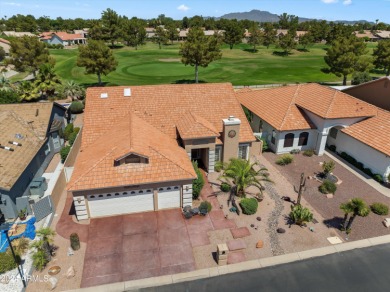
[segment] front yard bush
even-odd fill
[[[229,192],[231,190],[231,186],[227,183],[223,182],[220,187],[221,189],[221,191],[225,192]]]
[[[72,233],[70,236],[70,240],[71,248],[76,251],[80,249],[80,242],[79,237],[77,233]]]
[[[196,161],[193,161],[192,163],[195,171],[197,175],[197,178],[193,180],[193,199],[195,200],[199,198],[199,196],[204,184],[204,179]]]
[[[64,163],[71,149],[71,146],[67,145],[69,146],[65,146],[60,150],[61,162]]]
[[[74,126],[73,123],[69,123],[65,128],[63,132],[63,135],[65,140],[69,140],[69,136],[71,135],[74,130]]]
[[[373,213],[380,215],[388,215],[389,211],[389,207],[385,204],[377,202],[375,203],[373,203],[370,207]]]
[[[6,252],[0,253],[0,274],[4,273],[8,271],[12,270],[17,267],[17,266],[14,259],[12,254],[9,248],[8,248]],[[19,255],[16,255],[17,260],[21,261]]]
[[[206,201],[205,201],[201,202],[201,203],[199,207],[199,210],[203,210],[207,209],[207,211],[209,214],[212,209],[212,206],[210,202]]]
[[[300,226],[302,226],[305,222],[309,222],[313,220],[313,215],[308,208],[305,208],[300,205],[292,205],[291,207],[291,211],[289,215],[290,219],[296,224]]]
[[[324,161],[322,165],[323,173],[326,175],[332,173],[335,167],[335,162],[331,160],[329,161]]]
[[[334,194],[336,192],[337,188],[336,184],[332,182],[329,180],[325,180],[319,187],[319,191],[324,194]]]
[[[75,127],[73,131],[69,136],[69,144],[72,146],[74,143],[75,139],[76,139],[78,134],[80,130],[79,126],[78,128],[77,126],[76,129]]]
[[[256,213],[258,207],[258,203],[257,199],[253,198],[245,198],[241,200],[239,204],[240,204],[241,208],[243,213],[247,215],[251,215]]]
[[[293,162],[294,158],[292,154],[286,153],[288,154],[283,154],[278,157],[276,161],[276,165],[277,164],[282,166],[287,165]]]
[[[309,150],[305,150],[303,153],[304,156],[311,157],[314,155],[314,150],[312,149],[307,149]]]
[[[215,163],[214,170],[217,172],[219,172],[223,170],[224,168],[224,163],[222,161],[218,161]]]
[[[268,143],[265,138],[261,138],[262,144],[262,152],[264,152],[268,150],[269,148]]]
[[[84,104],[82,102],[78,101],[73,101],[70,106],[69,108],[71,113],[74,114],[79,114],[83,112],[84,108]]]
[[[383,179],[382,175],[378,174],[374,174],[373,177],[374,180],[380,183],[383,183]]]

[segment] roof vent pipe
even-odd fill
[[[3,150],[14,151],[14,149],[6,146],[0,145],[0,148],[5,149]]]
[[[230,120],[234,120],[234,116],[231,115],[231,117],[230,115],[228,119]]]
[[[18,146],[22,146],[22,144],[14,141],[8,141],[9,144],[12,144]]]

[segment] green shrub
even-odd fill
[[[314,155],[314,150],[312,149],[307,149],[309,150],[305,150],[303,153],[304,156],[311,157]]]
[[[308,208],[305,208],[300,205],[292,205],[291,207],[291,211],[289,215],[290,219],[296,224],[300,226],[301,226],[306,222],[311,222],[313,219],[313,215]]]
[[[74,126],[73,123],[69,123],[65,128],[63,132],[64,138],[65,140],[69,140],[69,137],[74,130]]]
[[[204,179],[196,161],[193,161],[192,163],[195,171],[197,175],[197,178],[193,180],[193,199],[198,199],[199,196],[202,189],[204,185]]]
[[[264,152],[268,150],[269,148],[268,143],[265,138],[261,138],[262,144],[262,152]]]
[[[61,162],[64,163],[71,149],[71,146],[65,146],[60,150]]]
[[[336,146],[334,145],[330,145],[328,148],[330,151],[335,152],[336,152]]]
[[[212,206],[210,202],[206,201],[205,201],[201,202],[201,203],[199,207],[200,210],[207,209],[208,214],[212,209]]]
[[[229,192],[231,190],[231,186],[227,183],[223,182],[220,187],[221,191],[225,192]]]
[[[298,149],[294,149],[290,151],[290,154],[299,154],[301,151]]]
[[[78,114],[83,112],[84,108],[84,104],[82,102],[78,101],[73,101],[70,106],[69,108],[71,113],[74,114]]]
[[[373,213],[380,215],[388,215],[389,211],[389,207],[386,205],[382,203],[376,202],[377,203],[373,203],[370,207]]]
[[[45,267],[49,261],[47,254],[44,250],[38,250],[33,254],[32,259],[33,257],[33,265],[38,271],[42,271]]]
[[[0,104],[5,104],[18,103],[20,102],[20,98],[18,93],[12,90],[3,90],[1,91],[0,92]]]
[[[69,135],[69,144],[72,145],[73,145],[74,142],[77,137],[78,133],[79,133],[80,129],[81,128],[77,127],[73,129],[75,130]]]
[[[372,176],[374,180],[380,183],[383,183],[383,176],[379,174],[375,174]]]
[[[336,192],[337,188],[336,184],[332,182],[329,180],[325,180],[319,187],[319,191],[324,194],[330,194],[328,193],[334,194]]]
[[[4,252],[0,253],[0,274],[12,270],[17,267],[17,265],[9,248],[8,248],[6,252]],[[17,260],[20,262],[20,258],[19,255],[16,255]]]
[[[364,173],[371,177],[373,176],[373,173],[370,168],[364,168],[363,171]]]
[[[251,215],[256,213],[258,206],[258,201],[254,198],[245,198],[240,201],[240,205],[243,213],[247,215]]]
[[[276,164],[280,165],[284,166],[282,165],[287,165],[293,162],[294,158],[293,155],[287,153],[287,154],[280,155],[277,159],[276,162]]]
[[[79,250],[80,248],[80,242],[79,237],[77,233],[72,233],[70,236],[70,240],[71,248],[74,250]]]
[[[323,173],[328,174],[332,172],[334,170],[335,166],[335,162],[331,160],[329,161],[324,161],[322,165]]]
[[[360,162],[357,162],[356,165],[357,168],[361,170],[365,169],[364,168],[364,164]]]
[[[214,170],[217,172],[219,172],[224,169],[224,163],[221,161],[217,161],[215,164]]]

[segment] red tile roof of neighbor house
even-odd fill
[[[222,119],[232,115],[241,119],[240,142],[256,141],[241,107],[236,98],[231,84],[196,84],[191,85],[118,86],[114,87],[94,87],[88,88],[87,93],[81,149],[77,159],[71,181],[68,186],[71,191],[101,188],[116,186],[167,181],[188,180],[196,177],[191,163],[185,150],[178,145],[177,138],[177,130],[187,137],[192,137],[196,133],[202,137],[219,136],[223,129]],[[133,153],[150,158],[148,164],[126,164],[114,167],[114,160],[129,153]],[[131,96],[124,96],[124,91],[129,87],[131,91]],[[101,98],[101,94],[106,94],[107,98]]]
[[[10,44],[10,42],[9,41],[2,38],[0,38],[0,42],[8,44]]]
[[[324,86],[312,83],[293,86],[289,86],[270,89],[237,91],[236,94],[241,103],[276,129],[281,131],[307,129],[313,128],[314,126],[308,117],[301,109],[304,109],[326,119],[346,118],[367,117],[375,116],[378,108],[337,90]]]
[[[65,40],[71,40],[80,39],[84,39],[84,37],[80,34],[70,34],[66,32],[57,32],[55,33],[60,39]]]

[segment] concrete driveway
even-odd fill
[[[187,226],[179,209],[171,210],[133,214],[95,219],[91,219],[83,272],[81,287],[87,287],[104,284],[184,272],[195,270],[195,262]]]

